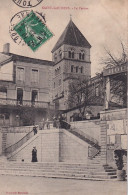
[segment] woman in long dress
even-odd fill
[[[33,147],[32,154],[32,162],[37,162],[37,151],[36,147]]]

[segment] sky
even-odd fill
[[[102,67],[101,62],[101,58],[105,58],[106,54],[105,55],[104,47],[110,50],[114,54],[112,55],[118,56],[121,50],[120,40],[124,42],[125,45],[128,45],[128,38],[127,34],[128,24],[128,13],[127,15],[128,5],[127,0],[62,0],[44,0],[37,6],[30,9],[34,11],[43,12],[45,15],[47,23],[46,23],[49,28],[54,34],[54,36],[37,50],[38,51],[33,52],[27,45],[23,46],[15,43],[10,36],[9,31],[10,21],[13,16],[17,13],[26,9],[18,6],[11,0],[0,0],[0,53],[3,49],[3,44],[10,43],[10,52],[30,57],[35,58],[46,60],[52,60],[52,56],[51,51],[70,20],[70,14],[73,21],[91,45],[91,73],[93,77],[96,72],[100,71]],[[68,7],[71,9],[43,9],[47,7]]]

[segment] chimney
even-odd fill
[[[7,43],[3,45],[3,53],[8,54],[10,51],[10,43]]]

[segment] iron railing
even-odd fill
[[[88,146],[88,156],[91,160],[92,159],[100,153],[100,149],[98,149],[95,147],[95,143],[93,146]]]
[[[19,148],[31,138],[35,135],[34,134],[33,130],[31,131],[27,134],[20,140],[14,144],[10,146],[5,149],[5,153],[6,155],[12,153]]]
[[[27,107],[25,106],[29,107],[42,108],[48,108],[53,109],[54,107],[54,105],[52,105],[48,102],[38,101],[33,102],[29,100],[25,100],[19,101],[15,99],[5,98],[0,98],[0,105],[4,105],[17,106],[22,106]]]
[[[78,133],[78,134],[90,142],[91,146],[92,145],[96,144],[94,145],[99,146],[99,142],[94,138],[90,136],[84,132],[76,128],[71,128],[70,131]],[[92,143],[92,144],[91,145],[91,143]]]

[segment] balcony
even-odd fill
[[[2,98],[0,98],[0,106],[11,106],[18,107],[16,106],[29,107],[39,108],[43,108],[48,109],[46,108],[53,109],[54,107],[54,105],[50,105],[50,104],[49,102],[37,101],[33,102],[28,100],[17,101],[16,99],[12,99],[6,98],[8,99]]]

